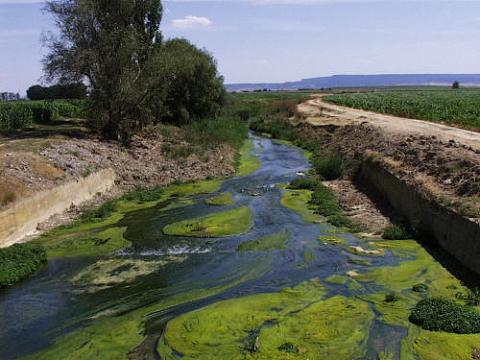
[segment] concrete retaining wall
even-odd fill
[[[72,205],[78,205],[94,197],[96,194],[105,192],[112,188],[116,177],[114,171],[110,169],[106,169],[74,182],[68,183],[47,191],[40,192],[32,197],[23,200],[15,204],[10,208],[0,213],[0,247],[8,246],[21,241],[23,238],[36,232],[38,224],[47,220],[53,215],[61,213],[67,209]]]
[[[413,228],[424,234],[434,238],[439,245],[473,272],[480,274],[480,225],[475,222],[426,199],[411,185],[400,179],[386,169],[379,163],[372,160],[367,160],[362,164],[361,175],[367,181],[400,213],[408,219]]]

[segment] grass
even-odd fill
[[[480,89],[414,89],[412,90],[393,90],[373,91],[358,93],[353,93],[337,94],[326,97],[324,100],[340,105],[376,112],[390,114],[402,117],[420,119],[468,128],[478,130],[480,129]]]
[[[223,194],[222,194],[205,200],[205,203],[212,206],[224,206],[233,205],[235,204],[232,193],[228,192]]]
[[[163,232],[167,235],[177,236],[200,237],[222,237],[242,234],[248,232],[253,226],[253,213],[249,207],[245,206],[226,211],[214,213],[206,216],[194,219],[182,221],[168,225],[163,228]]]
[[[37,271],[42,266],[47,262],[47,258],[45,250],[41,246],[30,244],[17,244],[7,248],[0,249],[0,288],[13,285],[27,278]]]
[[[289,240],[291,235],[289,231],[284,230],[277,233],[254,240],[246,241],[239,245],[238,250],[241,251],[259,251],[280,250],[285,249],[285,243]]]
[[[461,334],[473,334],[480,333],[480,314],[476,308],[471,306],[459,304],[451,300],[439,298],[429,298],[419,302],[412,311],[409,319],[413,323],[420,326],[425,330],[434,331],[438,331]]]

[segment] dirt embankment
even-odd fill
[[[441,203],[470,218],[480,219],[480,133],[462,130],[418,120],[404,119],[335,106],[326,103],[319,97],[299,106],[299,110],[303,117],[297,128],[306,139],[313,139],[327,149],[340,152],[349,159],[362,159],[367,153],[374,154],[393,172],[400,178],[415,186],[425,197]]]
[[[52,189],[67,183],[85,178],[104,169],[112,169],[116,175],[115,187],[105,194],[98,194],[82,206],[91,206],[134,189],[168,185],[174,182],[204,179],[208,177],[220,177],[229,176],[234,173],[234,149],[227,145],[223,145],[206,149],[192,146],[184,141],[184,134],[176,127],[162,126],[144,135],[133,137],[130,147],[126,148],[115,142],[106,142],[88,134],[78,137],[54,134],[50,136],[22,136],[22,138],[0,138],[0,211],[5,211],[18,203],[43,191]],[[66,222],[79,214],[79,206],[73,206],[62,214],[57,214],[45,223],[39,224],[38,228],[44,230]]]

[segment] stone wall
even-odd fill
[[[99,193],[103,193],[111,189],[114,184],[116,176],[113,170],[109,169],[105,169],[74,182],[67,183],[52,189],[38,193],[31,197],[20,201],[4,211],[0,213],[0,247],[8,246],[21,241],[24,238],[35,233],[39,224],[47,220],[53,215],[61,213],[67,209],[72,205],[78,205],[92,198]]]
[[[362,165],[361,176],[370,184],[390,203],[392,207],[406,218],[414,229],[432,238],[445,250],[473,272],[480,274],[480,224],[462,216],[438,204],[427,199],[413,186],[400,179],[390,172],[380,163],[372,159],[367,159]]]

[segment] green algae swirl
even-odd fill
[[[366,343],[370,326],[374,316],[367,303],[341,296],[324,299],[325,290],[316,279],[298,286],[276,293],[256,295],[219,302],[202,309],[185,314],[168,323],[163,339],[159,342],[159,352],[164,359],[175,359],[175,354],[181,354],[188,359],[211,359],[213,353],[217,359],[332,359],[347,360],[366,353]]]
[[[222,237],[242,234],[247,232],[253,227],[253,213],[249,207],[244,206],[230,210],[211,214],[203,217],[182,221],[168,225],[163,228],[163,232],[167,235],[176,236],[199,237]]]

